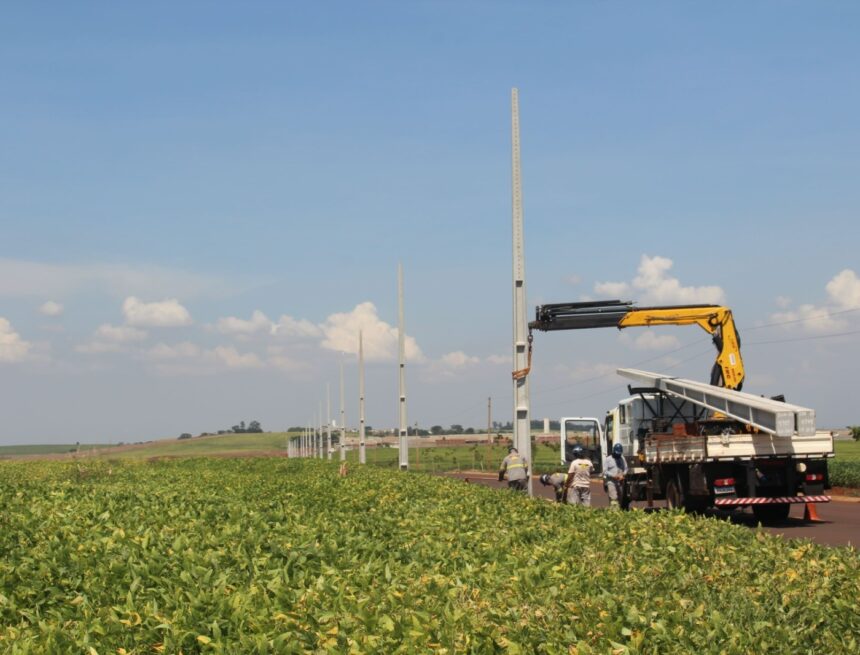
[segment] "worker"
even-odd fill
[[[610,500],[610,508],[618,508],[620,503],[623,499],[624,479],[628,469],[628,465],[623,455],[623,445],[617,442],[613,447],[610,455],[605,458],[604,465],[604,485]]]
[[[544,487],[550,485],[554,488],[557,503],[564,502],[564,492],[567,475],[566,473],[556,472],[552,474],[544,474],[540,476],[540,481]]]
[[[567,498],[567,503],[575,505],[582,505],[590,508],[591,501],[590,484],[591,480],[591,476],[594,471],[594,466],[590,459],[585,457],[583,448],[578,445],[573,448],[574,458],[570,465],[565,486],[565,491]]]
[[[508,454],[503,460],[500,466],[499,473],[499,481],[502,481],[507,474],[508,484],[508,488],[520,491],[527,491],[528,469],[528,463],[526,459],[519,455],[518,450],[512,446],[508,450]]]

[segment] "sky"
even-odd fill
[[[254,419],[270,430],[316,423],[330,396],[331,417],[340,416],[340,366],[344,367],[346,423],[358,424],[357,340],[362,330],[366,359],[368,426],[393,427],[397,420],[397,264],[404,269],[409,425],[486,425],[488,397],[498,422],[512,419],[510,92],[519,88],[528,305],[621,297],[644,305],[713,302],[731,306],[742,338],[748,389],[816,409],[820,428],[860,423],[856,369],[860,356],[860,39],[860,7],[850,2],[580,3],[495,2],[145,3],[80,2],[7,6],[0,28],[0,367],[1,444],[137,441],[217,430]],[[706,381],[715,355],[706,333],[695,327],[537,333],[531,382],[532,418],[602,414],[627,392],[617,367],[633,367]]]

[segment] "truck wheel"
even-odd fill
[[[684,508],[685,500],[683,489],[677,477],[673,477],[667,484],[665,495],[668,509],[680,509]]]
[[[754,505],[752,508],[755,519],[763,524],[774,523],[785,521],[788,517],[790,512],[790,504],[775,504],[773,505]]]

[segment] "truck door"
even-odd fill
[[[575,418],[563,419],[562,432],[563,436],[564,460],[567,466],[574,459],[573,452],[574,447],[578,445],[584,449],[586,457],[592,460],[596,473],[602,473],[603,453],[601,441],[601,431],[598,421],[594,419]]]

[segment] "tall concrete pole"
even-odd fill
[[[488,403],[487,426],[487,439],[488,443],[492,443],[491,431],[492,413],[492,398],[488,396]]]
[[[365,424],[365,385],[364,368],[363,345],[363,336],[361,330],[359,333],[359,464],[366,464]]]
[[[340,455],[340,461],[345,461],[346,457],[346,446],[345,442],[346,438],[345,413],[344,394],[344,372],[343,361],[341,361],[340,370],[340,417],[341,425],[339,451]]]
[[[408,470],[409,462],[406,402],[405,369],[406,358],[405,353],[405,329],[403,295],[403,279],[402,264],[398,263],[398,294],[399,312],[398,329],[399,351],[399,437],[398,441],[400,470]]]
[[[330,384],[327,382],[327,398],[326,421],[326,442],[325,446],[327,459],[332,460],[331,422],[331,413],[330,406],[331,408],[330,395]]]
[[[319,452],[318,457],[323,460],[324,457],[324,441],[323,436],[322,413],[322,404],[320,400],[317,416],[318,444],[318,450]]]
[[[520,146],[518,96],[518,92],[515,87],[511,93],[512,127],[512,187],[513,303],[514,371],[525,371],[528,367],[527,316],[521,179],[520,166]],[[527,459],[529,467],[533,467],[531,452],[529,379],[527,374],[514,378],[514,435],[513,442],[522,457]],[[532,481],[529,475],[528,482],[528,494],[532,495]]]

